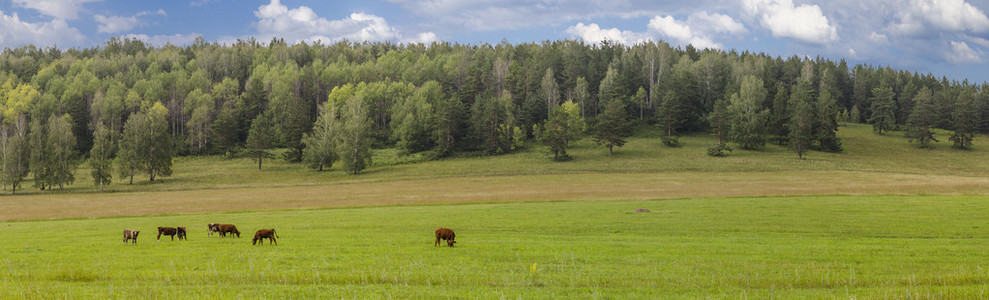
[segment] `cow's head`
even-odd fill
[[[138,235],[140,231],[133,231],[133,236],[136,238]]]
[[[447,240],[447,242],[448,246],[453,247],[456,242],[456,241],[452,240],[454,239],[451,239]]]

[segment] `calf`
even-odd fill
[[[133,243],[136,244],[137,238],[139,234],[139,231],[137,231],[129,229],[124,229],[123,234],[123,242],[125,243],[129,240],[133,240]]]
[[[455,233],[451,229],[447,228],[437,228],[435,231],[436,241],[435,239],[434,247],[439,245],[441,239],[446,241],[449,247],[453,247],[455,242]]]
[[[227,233],[236,234],[238,238],[240,237],[240,233],[237,229],[235,225],[231,224],[216,224],[217,232],[218,232],[220,236],[225,237]]]
[[[215,233],[217,233],[219,232],[219,228],[218,223],[210,223],[207,225],[208,235],[211,236]]]
[[[277,245],[276,239],[277,235],[274,229],[261,229],[256,232],[255,236],[252,241],[252,245],[256,245],[260,241],[263,246],[263,239],[267,237],[270,241],[269,244],[273,244]]]
[[[178,232],[178,229],[171,227],[158,227],[158,233],[157,240],[160,241],[160,237],[163,235],[170,236],[173,241],[175,240],[175,236]],[[180,239],[181,241],[181,236]]]

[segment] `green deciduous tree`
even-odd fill
[[[94,181],[94,184],[100,188],[100,192],[104,190],[104,186],[112,183],[112,157],[116,147],[113,136],[114,132],[102,124],[98,124],[94,133],[94,144],[90,151],[89,164],[91,168],[91,175]]]
[[[342,125],[340,133],[340,141],[338,151],[343,168],[347,172],[353,174],[357,174],[369,166],[372,162],[370,149],[372,140],[370,134],[369,110],[361,96],[353,96],[346,101],[342,117]]]
[[[732,124],[729,133],[730,139],[739,145],[742,149],[757,149],[763,147],[767,141],[764,135],[766,129],[766,123],[769,110],[762,108],[761,103],[765,100],[767,92],[763,86],[762,80],[750,75],[743,77],[740,93],[733,94],[729,101],[728,112]]]
[[[321,171],[325,168],[330,168],[338,158],[337,149],[339,126],[339,122],[336,110],[336,106],[328,102],[320,106],[320,114],[317,119],[311,132],[304,135],[302,142],[306,146],[303,150],[303,161],[309,165],[309,167]]]
[[[397,147],[407,153],[414,153],[431,149],[434,145],[433,133],[436,127],[433,102],[446,98],[439,83],[435,81],[429,81],[419,88],[409,97],[399,100],[399,104],[394,107],[392,118],[392,133],[397,142]]]
[[[548,146],[556,161],[567,160],[569,156],[566,151],[570,144],[579,139],[586,127],[584,120],[580,115],[580,106],[572,101],[568,101],[550,110],[548,119],[542,127],[539,133],[539,137],[542,142]]]
[[[27,132],[28,127],[26,114],[21,114],[11,119],[5,118],[0,124],[0,146],[2,146],[2,158],[3,166],[2,170],[4,189],[9,185],[12,193],[16,193],[16,191],[30,171],[30,150]]]

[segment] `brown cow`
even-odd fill
[[[269,244],[277,245],[276,239],[277,235],[274,229],[261,229],[256,232],[255,236],[252,241],[252,245],[256,245],[260,241],[263,246],[263,239],[267,237],[270,241]]]
[[[123,234],[123,242],[125,243],[129,240],[133,240],[133,243],[136,244],[137,238],[139,234],[139,231],[137,231],[129,229],[124,229]]]
[[[231,224],[217,224],[216,226],[220,236],[225,237],[227,233],[236,234],[238,238],[240,237],[240,233],[237,229],[235,225]]]
[[[455,233],[451,229],[447,228],[437,228],[435,231],[436,239],[434,245],[434,247],[439,245],[441,239],[446,241],[449,247],[453,247],[455,242]]]
[[[219,232],[219,228],[218,223],[210,223],[207,225],[208,235],[211,236],[215,233],[217,233]]]
[[[168,227],[158,227],[158,233],[157,240],[160,241],[160,237],[163,235],[170,236],[174,242],[176,234],[178,234],[178,228]],[[180,235],[180,239],[181,241],[181,237]]]
[[[188,240],[187,237],[187,231],[185,227],[183,227],[179,226],[181,227],[176,227],[177,234],[176,234],[179,240]]]

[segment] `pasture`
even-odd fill
[[[706,198],[641,201],[596,201],[404,206],[99,219],[7,222],[0,248],[0,298],[369,298],[658,298],[740,298],[986,298],[989,284],[989,252],[984,251],[989,239],[988,197],[922,196],[813,196],[803,197]],[[212,221],[233,222],[246,234],[240,238],[207,237],[205,224]],[[190,227],[189,241],[154,241],[153,227],[166,225]],[[433,228],[446,225],[457,231],[457,248],[433,247]],[[252,246],[249,239],[256,228],[277,228],[279,246]],[[122,244],[121,228],[142,230],[137,244]],[[636,208],[649,208],[651,213],[632,213]]]
[[[573,162],[553,163],[540,146],[532,145],[516,153],[491,157],[461,156],[430,162],[387,149],[375,150],[375,163],[366,174],[350,177],[336,168],[320,173],[278,160],[269,160],[260,172],[248,158],[197,157],[176,159],[173,176],[152,183],[138,176],[132,186],[117,177],[107,193],[96,192],[84,166],[76,174],[76,183],[62,191],[36,191],[0,196],[0,299],[45,298],[723,298],[987,298],[989,280],[989,166],[989,139],[977,137],[975,151],[958,151],[942,143],[933,150],[912,148],[898,133],[878,136],[865,125],[853,124],[839,131],[847,152],[835,154],[812,152],[806,161],[778,145],[755,151],[737,150],[726,158],[711,158],[703,153],[713,140],[705,135],[683,137],[684,148],[663,148],[652,132],[643,132],[608,158],[606,150],[586,139],[570,150]],[[236,223],[242,238],[207,237],[206,223]],[[187,226],[189,241],[155,240],[157,226]],[[456,248],[434,247],[433,229],[448,226],[458,234]],[[276,228],[279,245],[251,246],[255,229]],[[137,244],[122,243],[123,228],[141,230]],[[651,213],[632,213],[638,208],[651,209]]]

